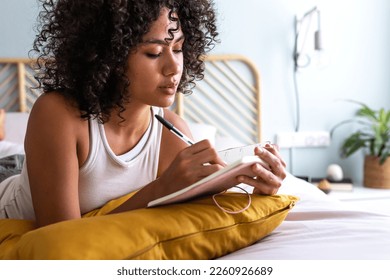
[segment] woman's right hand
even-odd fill
[[[180,151],[172,162],[162,174],[158,180],[161,185],[165,190],[169,190],[169,193],[173,192],[188,186],[213,173],[221,169],[226,165],[219,156],[217,152],[208,140],[203,140]]]

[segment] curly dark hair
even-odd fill
[[[39,13],[39,33],[34,41],[33,52],[38,53],[37,60],[38,73],[36,78],[44,92],[56,91],[73,101],[81,112],[81,117],[87,119],[94,117],[103,122],[107,121],[112,110],[117,109],[119,115],[124,109],[125,102],[129,102],[131,94],[127,90],[130,81],[125,77],[128,53],[137,47],[143,36],[149,31],[151,23],[155,21],[159,16],[161,9],[165,7],[170,11],[168,16],[171,21],[177,22],[177,29],[180,25],[185,37],[185,41],[182,49],[184,58],[183,75],[178,87],[178,92],[191,93],[194,86],[194,81],[203,79],[204,65],[202,57],[216,45],[218,33],[216,26],[216,18],[213,2],[209,0],[41,0],[44,9]],[[174,29],[168,31],[170,37],[165,40],[172,40]]]

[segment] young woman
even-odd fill
[[[42,71],[37,77],[44,92],[36,102],[30,116],[25,142],[26,160],[21,175],[7,179],[0,187],[0,218],[36,219],[38,227],[64,220],[80,218],[82,214],[101,206],[110,200],[134,191],[138,192],[113,212],[118,212],[145,207],[148,202],[182,188],[222,168],[224,164],[208,141],[202,141],[189,147],[160,124],[153,116],[157,114],[171,122],[186,134],[191,135],[186,123],[175,114],[167,109],[174,101],[177,92],[190,92],[194,80],[203,78],[203,65],[201,57],[215,45],[217,35],[213,5],[209,0],[93,0],[89,1],[69,0],[46,1],[43,6],[41,31],[35,42],[35,50],[39,52],[39,61]],[[275,194],[285,176],[285,164],[274,147],[270,145],[262,149],[256,149],[255,153],[271,165],[270,171],[258,165],[253,166],[255,178],[240,176],[236,181],[251,184],[258,193]]]

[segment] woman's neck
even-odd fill
[[[119,117],[116,111],[113,112],[108,122],[104,124],[104,127],[107,140],[111,148],[115,154],[122,154],[131,150],[139,141],[142,137],[146,131],[150,123],[152,114],[150,106],[146,106],[142,108],[127,108]]]

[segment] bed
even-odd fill
[[[273,227],[249,242],[212,256],[198,255],[194,258],[210,258],[224,260],[351,260],[390,260],[390,216],[372,211],[353,209],[324,193],[310,183],[288,174],[278,194],[284,197],[291,198],[289,208]],[[214,143],[218,150],[261,142],[261,106],[260,75],[255,65],[248,59],[239,55],[214,55],[207,58],[205,80],[200,83],[192,96],[180,97],[172,108],[188,121],[196,140],[207,138]],[[29,111],[34,100],[28,90],[20,90],[20,82],[26,88],[30,82],[25,77],[30,73],[22,68],[27,66],[28,60],[0,60],[0,88],[6,88],[6,94],[0,90],[0,102],[4,108],[7,104],[7,141],[22,145]],[[240,233],[243,237],[247,231],[255,233],[266,227],[267,222],[260,227],[251,226],[242,230]],[[211,249],[219,244],[227,243],[224,235],[213,236],[214,245],[210,245]],[[28,225],[22,224],[18,229],[30,238],[24,238],[25,243],[32,243],[31,234],[26,234],[22,229],[31,230]],[[6,74],[14,69],[15,75],[6,82],[1,82]],[[165,258],[170,255],[142,255],[141,258]],[[169,250],[184,250],[177,244],[170,244]],[[188,250],[198,249],[202,242],[198,240]],[[59,241],[45,239],[46,244],[56,245]],[[237,234],[229,237],[232,244],[238,239]],[[1,72],[5,64],[12,64],[7,71]],[[9,89],[9,82],[14,79],[13,91]],[[202,200],[200,205],[210,207]],[[183,253],[184,258],[193,258]],[[87,255],[82,258],[95,258]],[[241,132],[237,134],[237,125]],[[231,111],[238,112],[232,116]],[[106,258],[116,258],[111,255]],[[240,103],[242,97],[245,101]],[[14,96],[16,101],[11,101]]]

